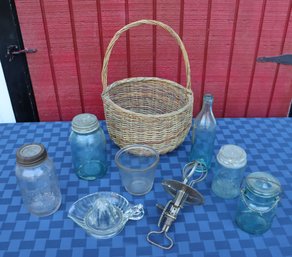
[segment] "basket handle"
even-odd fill
[[[102,70],[102,81],[103,89],[104,91],[107,87],[107,81],[108,65],[110,56],[113,48],[117,40],[118,40],[122,33],[123,33],[131,28],[142,25],[142,24],[146,24],[158,26],[167,31],[171,34],[171,35],[176,41],[181,49],[184,60],[186,72],[186,80],[187,78],[186,87],[187,89],[191,89],[191,84],[190,65],[188,56],[184,45],[178,34],[170,27],[167,25],[161,22],[153,20],[139,20],[128,24],[115,33],[114,37],[111,40],[107,48],[104,58]]]

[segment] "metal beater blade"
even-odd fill
[[[175,198],[168,202],[164,208],[159,205],[157,206],[163,210],[158,223],[158,227],[161,227],[162,223],[163,223],[162,229],[159,231],[150,231],[147,236],[147,241],[152,244],[162,249],[171,249],[174,244],[173,240],[167,233],[170,228],[172,224],[176,219],[179,212],[185,203],[195,205],[193,204],[199,205],[204,202],[204,198],[196,189],[192,188],[192,186],[205,178],[207,174],[207,169],[201,166],[197,161],[186,164],[183,170],[183,182],[175,180],[166,180],[162,182],[162,184],[166,192],[167,192]],[[159,235],[162,233],[169,243],[164,245],[159,243],[155,239],[155,235]],[[196,172],[200,173],[198,178],[190,180]],[[197,168],[200,167],[200,169]]]

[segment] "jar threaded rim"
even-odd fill
[[[40,163],[47,158],[47,152],[43,144],[37,143],[32,143],[28,144],[25,144],[23,145],[17,150],[16,155],[16,162],[21,165],[26,166],[32,166]]]
[[[82,134],[87,134],[92,132],[98,129],[99,127],[99,123],[97,118],[94,114],[86,113],[81,113],[83,114],[79,114],[74,117],[71,124],[72,126],[72,131]]]

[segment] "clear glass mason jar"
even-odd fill
[[[72,121],[72,130],[70,135],[69,140],[71,147],[72,160],[74,169],[78,177],[87,180],[92,180],[103,177],[106,173],[107,169],[106,142],[105,136],[103,130],[100,128],[98,120],[96,116],[92,114],[84,113],[85,114],[80,114],[74,117]]]
[[[17,150],[16,157],[16,176],[23,200],[25,206],[29,212],[38,216],[47,216],[57,211],[61,204],[61,199],[62,199],[58,181],[53,162],[48,157],[45,147],[41,144],[34,144],[27,144],[22,146]]]
[[[270,174],[265,172],[254,172],[247,176],[243,185],[238,203],[235,221],[240,228],[245,231],[252,234],[261,234],[267,231],[271,227],[272,221],[275,215],[277,205],[280,199],[281,187],[280,182],[274,177]]]
[[[216,162],[214,170],[214,174],[212,182],[212,191],[218,196],[225,199],[229,199],[237,197],[240,193],[240,187],[244,172],[246,167],[247,161],[247,156],[245,151],[240,147],[232,144],[228,144],[221,147],[217,155]]]

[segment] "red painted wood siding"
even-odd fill
[[[105,50],[114,33],[125,24],[141,19],[157,19],[169,25],[180,35],[184,42],[189,55],[192,74],[192,87],[195,96],[194,115],[199,111],[204,93],[209,92],[215,95],[214,112],[216,117],[253,117],[286,116],[292,95],[292,66],[279,65],[272,63],[257,63],[256,58],[260,56],[272,56],[292,52],[292,0],[283,1],[277,0],[198,0],[194,1],[162,0],[81,0],[15,0],[25,46],[37,48],[38,52],[27,57],[40,118],[42,121],[57,120],[71,120],[74,115],[83,112],[95,113],[100,119],[104,118],[101,96],[102,89],[100,73]],[[155,76],[173,80],[185,85],[185,72],[181,54],[173,39],[163,30],[145,26],[141,26],[130,31],[120,38],[111,56],[109,68],[109,83],[126,77],[143,76]]]

